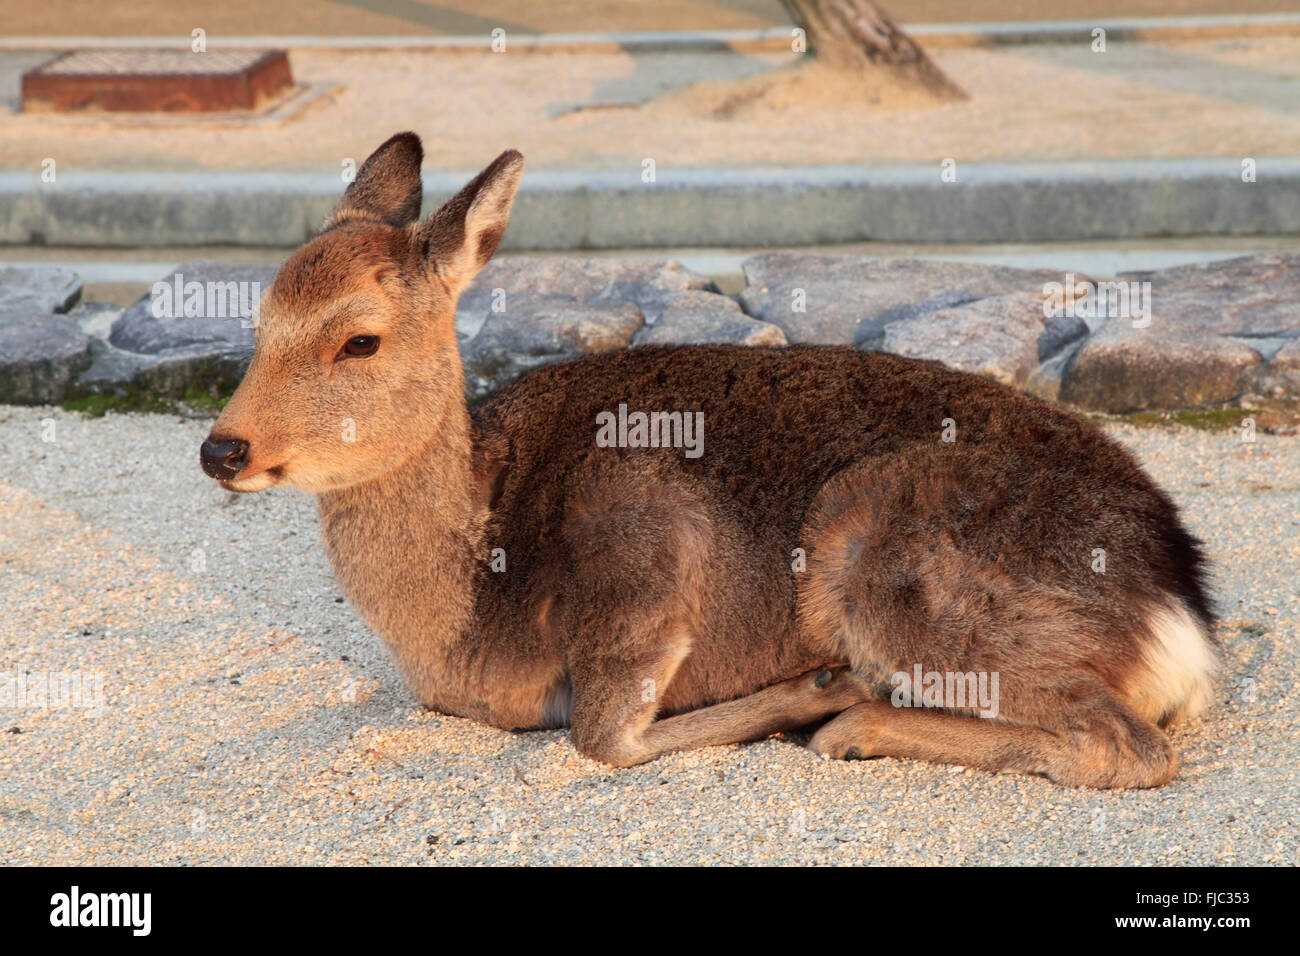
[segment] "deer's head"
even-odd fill
[[[463,378],[454,323],[458,295],[497,250],[525,164],[517,151],[504,152],[427,220],[420,221],[422,147],[415,133],[400,133],[381,145],[363,164],[321,232],[284,263],[261,302],[251,366],[200,449],[202,469],[231,491],[258,491],[279,483],[317,493],[377,478],[428,446],[452,414],[464,415]]]

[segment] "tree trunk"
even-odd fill
[[[780,0],[796,25],[804,29],[809,51],[827,65],[846,70],[859,70],[874,65],[885,65],[908,75],[933,93],[951,98],[966,99],[966,94],[944,74],[911,38],[901,31],[885,13],[870,0]]]

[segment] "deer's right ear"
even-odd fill
[[[419,138],[414,132],[402,132],[391,137],[368,157],[357,171],[355,179],[348,187],[338,206],[322,228],[328,229],[350,218],[378,220],[403,229],[418,219],[422,200],[421,167],[424,152]]]

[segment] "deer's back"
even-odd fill
[[[1180,598],[1202,619],[1209,619],[1199,547],[1182,528],[1175,507],[1125,450],[1089,423],[1062,410],[987,380],[929,363],[848,348],[805,346],[776,349],[716,346],[636,349],[540,368],[485,401],[472,412],[486,445],[509,451],[496,491],[490,538],[504,547],[515,572],[490,583],[496,616],[538,600],[538,590],[562,588],[553,566],[564,563],[565,521],[581,488],[611,468],[653,466],[655,475],[679,481],[705,502],[712,523],[727,530],[726,544],[714,558],[719,593],[708,597],[714,618],[726,621],[728,654],[789,646],[791,657],[772,666],[797,674],[796,584],[790,561],[809,509],[828,480],[850,468],[895,477],[917,462],[943,467],[944,454],[960,455],[936,494],[932,470],[914,503],[893,493],[890,507],[916,510],[894,524],[904,536],[948,535],[963,552],[1014,574],[1078,596],[1081,606],[1102,609],[1126,599],[1123,588],[1143,599]],[[692,459],[683,448],[610,448],[597,445],[598,416],[618,411],[703,413],[703,452]],[[1099,576],[1088,566],[1095,547],[1110,547],[1112,562],[1133,572]],[[726,666],[697,653],[693,659],[700,674]],[[912,543],[904,540],[894,555],[906,555]]]
[[[615,456],[649,456],[702,483],[740,515],[749,515],[779,535],[793,534],[817,489],[844,467],[867,458],[895,456],[912,446],[940,444],[950,418],[954,445],[986,447],[1029,467],[1028,479],[1076,473],[1101,485],[1157,491],[1129,455],[1092,425],[1059,409],[984,379],[946,369],[941,365],[845,347],[795,346],[781,349],[721,346],[635,348],[544,367],[531,372],[472,409],[477,426],[487,434],[507,437],[512,460],[496,506],[518,526],[541,527],[559,518],[566,497],[593,463]],[[690,457],[685,448],[608,448],[597,445],[599,414],[618,415],[620,404],[631,412],[703,413],[703,444],[699,457]]]

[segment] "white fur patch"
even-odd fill
[[[1203,626],[1180,604],[1158,609],[1148,616],[1146,624],[1152,639],[1146,643],[1143,653],[1143,667],[1133,686],[1132,703],[1135,709],[1154,722],[1166,723],[1199,715],[1207,708],[1212,698],[1214,677],[1218,669],[1217,654]]]

